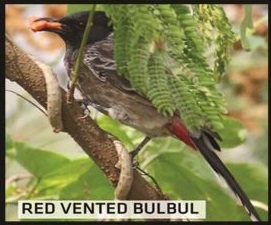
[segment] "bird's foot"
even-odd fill
[[[134,150],[130,151],[130,153],[129,153],[132,159],[133,159],[137,156],[140,151],[151,139],[150,137],[146,136]]]
[[[83,119],[87,117],[88,115],[89,117],[90,111],[88,108],[88,104],[89,105],[88,101],[83,99],[77,99],[74,101],[78,102],[83,110],[83,116],[82,116],[78,118]]]
[[[140,143],[136,148],[129,152],[132,162],[133,166],[133,168],[138,168],[139,164],[139,163],[135,158],[143,147],[152,139],[150,137],[146,136]]]

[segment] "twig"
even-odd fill
[[[156,189],[160,191],[159,192],[163,193],[162,192],[162,189],[160,187],[158,183],[153,176],[146,172],[144,170],[137,166],[136,168],[140,171],[142,172],[142,174],[147,176],[152,180],[155,185]]]
[[[75,88],[78,78],[78,76],[80,65],[83,59],[84,53],[84,49],[86,45],[88,38],[89,33],[93,23],[92,21],[93,19],[94,13],[96,6],[96,4],[94,4],[91,11],[90,11],[87,23],[82,40],[80,46],[76,60],[73,72],[72,73],[72,77],[71,86],[67,94],[67,102],[69,103],[72,101]]]
[[[43,109],[33,102],[27,99],[27,98],[20,94],[12,90],[8,89],[7,89],[4,91],[10,92],[18,96],[26,101],[31,104],[43,113],[46,117],[48,116],[46,112],[46,111],[43,110]]]

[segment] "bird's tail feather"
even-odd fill
[[[171,123],[168,124],[168,129],[172,134],[185,143],[191,147],[200,151],[200,152],[206,160],[216,173],[225,180],[227,184],[237,197],[238,197],[245,208],[253,221],[260,221],[260,217],[246,194],[237,182],[233,176],[220,159],[216,154],[214,150],[220,151],[220,148],[218,144],[215,139],[221,139],[218,134],[214,133],[207,129],[202,129],[204,130],[191,133],[188,130],[178,117],[173,117]]]
[[[233,176],[220,159],[213,150],[214,149],[210,149],[208,142],[210,137],[205,136],[204,132],[203,134],[198,137],[189,137],[191,138],[193,143],[216,173],[218,173],[226,182],[230,188],[234,193],[240,200],[248,212],[248,213],[253,221],[259,221],[261,220],[257,212],[246,194],[242,189],[238,183]]]

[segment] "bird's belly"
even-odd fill
[[[126,125],[133,127],[149,136],[150,137],[167,136],[168,134],[167,130],[165,128],[165,124],[167,124],[168,120],[161,116],[156,114],[152,116],[152,118],[149,117],[148,113],[144,110],[137,114],[133,113],[130,112],[130,109],[126,108],[122,108],[124,107],[120,105],[115,105],[115,106],[109,109],[108,111],[108,115],[112,118],[117,120]]]
[[[165,126],[168,122],[170,118],[162,115],[151,105],[149,101],[139,95],[125,91],[123,91],[113,86],[108,82],[99,80],[99,79],[93,76],[84,76],[79,79],[79,84],[80,90],[84,98],[88,100],[98,106],[97,109],[104,112],[111,117],[119,121],[124,124],[135,128],[139,130],[147,135],[151,137],[160,136],[165,136],[169,134]]]

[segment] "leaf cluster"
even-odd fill
[[[178,113],[189,129],[198,129],[204,126],[207,126],[215,130],[219,130],[223,128],[223,124],[220,122],[226,112],[225,100],[222,94],[218,91],[216,86],[219,79],[225,71],[225,67],[229,59],[229,50],[234,40],[234,36],[227,18],[224,13],[223,8],[217,5],[197,5],[192,7],[188,5],[178,4],[167,4],[137,5],[130,4],[126,5],[103,5],[103,9],[111,19],[114,27],[115,58],[119,74],[129,79],[132,85],[136,90],[150,99],[159,112],[166,116],[171,116]],[[216,46],[215,50],[214,69],[209,65],[205,56],[205,51],[212,44]]]

